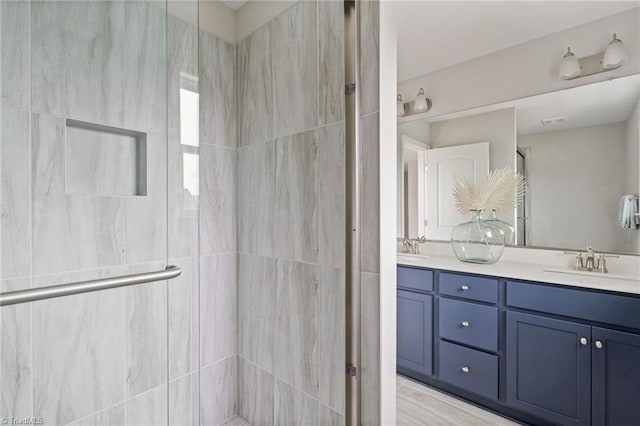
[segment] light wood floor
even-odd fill
[[[514,426],[519,424],[485,410],[452,397],[400,376],[397,376],[397,426],[441,425],[471,426],[482,425],[505,425]]]

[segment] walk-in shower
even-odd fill
[[[330,425],[379,423],[379,139],[377,2],[305,1],[248,1],[237,11],[218,1],[88,0],[68,1],[0,0],[1,172],[0,340],[0,422],[7,424],[82,425]]]

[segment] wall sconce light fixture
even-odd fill
[[[614,33],[611,41],[604,52],[601,52],[594,55],[582,58],[576,57],[569,47],[566,54],[563,57],[560,66],[559,73],[559,77],[566,80],[595,74],[615,69],[623,65],[629,58],[628,54],[624,45],[620,39],[618,39],[616,34]]]
[[[423,88],[420,88],[418,93],[416,96],[414,104],[414,111],[419,112],[426,112],[429,108],[429,106]]]
[[[615,32],[612,37],[612,40],[607,47],[604,54],[603,59],[602,65],[604,69],[614,69],[619,67],[629,59],[628,53],[624,45],[621,40],[617,38],[617,34]]]
[[[398,94],[397,97],[397,116],[404,116],[405,114],[405,106],[403,102],[401,94]]]
[[[427,112],[431,109],[432,105],[432,101],[428,98],[426,98],[425,93],[423,88],[421,88],[416,96],[415,100],[405,103],[404,103],[400,94],[398,94],[397,99],[397,116],[407,116],[414,115]]]
[[[568,46],[567,52],[563,57],[560,66],[559,74],[560,78],[565,79],[571,79],[576,77],[580,75],[581,71],[581,67],[578,59]]]

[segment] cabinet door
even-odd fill
[[[632,334],[593,327],[592,332],[592,413],[594,426],[617,426],[640,425],[640,335]]]
[[[513,312],[507,312],[507,392],[507,404],[517,409],[527,412],[556,424],[567,425],[589,425],[591,412],[591,367],[590,326],[533,315]]]
[[[426,375],[432,375],[432,349],[433,345],[432,338],[432,296],[428,295],[399,290],[397,294],[397,362],[398,366]]]

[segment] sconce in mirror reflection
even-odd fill
[[[401,94],[397,94],[397,116],[401,117],[424,113],[429,111],[432,106],[432,101],[428,98],[426,96],[423,88],[420,88],[416,96],[414,101],[404,103]]]
[[[616,69],[623,65],[629,58],[628,52],[622,41],[618,38],[615,32],[605,51],[583,58],[579,58],[572,52],[570,47],[567,48],[567,53],[565,53],[561,61],[559,71],[559,78],[567,80],[582,77]]]

